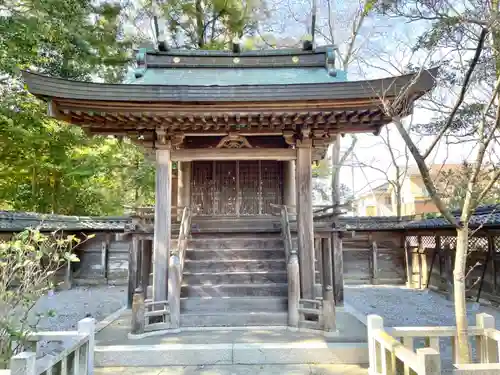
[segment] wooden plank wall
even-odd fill
[[[360,284],[371,284],[378,285],[382,284],[397,285],[404,284],[406,278],[403,242],[404,237],[402,233],[398,232],[377,232],[359,231],[352,234],[346,234],[343,239],[344,273],[345,283],[349,285]]]
[[[94,238],[87,240],[75,249],[80,261],[73,275],[74,283],[82,285],[111,283],[112,284],[126,284],[128,277],[128,259],[131,242],[130,236],[126,236],[122,234],[106,233],[96,233]]]

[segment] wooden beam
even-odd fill
[[[184,149],[172,151],[172,160],[175,161],[211,160],[288,160],[296,160],[296,152],[292,149],[263,149],[265,148],[257,149],[251,148],[253,149]]]

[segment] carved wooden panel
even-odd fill
[[[271,203],[276,204],[282,204],[282,180],[283,182],[282,167],[283,163],[274,161],[260,161],[261,165],[260,169],[261,171],[261,184],[262,206],[262,214],[272,214]]]
[[[237,175],[236,162],[232,161],[219,161],[214,163],[215,167],[214,214],[220,216],[232,216],[237,215]]]
[[[204,216],[213,214],[213,196],[214,192],[213,169],[213,162],[209,161],[198,161],[192,163],[191,195],[192,193],[191,201],[194,206],[199,205],[200,209],[198,214]]]
[[[239,161],[239,182],[240,190],[239,188],[240,202],[240,215],[260,215],[260,202],[259,179],[259,161]]]
[[[276,161],[194,161],[192,171],[192,201],[194,205],[200,205],[199,215],[206,216],[240,216],[271,215],[272,211],[270,204],[282,204],[282,162]]]

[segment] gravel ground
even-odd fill
[[[455,326],[453,303],[440,294],[427,290],[422,291],[409,289],[402,287],[374,286],[346,286],[345,291],[345,301],[363,315],[376,314],[383,317],[385,327],[404,326]],[[495,319],[497,329],[500,329],[500,310],[490,306],[482,306],[476,303],[468,303],[468,320],[470,325],[475,325],[476,314],[483,312],[492,315]],[[444,368],[451,368],[451,344],[450,340],[441,339],[441,350]],[[416,347],[423,346],[423,340],[416,340]]]
[[[55,292],[53,295],[46,295],[42,296],[33,309],[31,319],[36,319],[36,313],[46,314],[50,310],[55,310],[55,317],[43,317],[37,326],[38,330],[52,331],[57,330],[72,330],[76,329],[78,320],[84,319],[88,313],[98,322],[117,310],[126,304],[127,292],[126,286],[95,286],[91,287],[74,287],[74,289]]]

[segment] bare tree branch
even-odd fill
[[[479,41],[477,45],[475,54],[466,73],[458,99],[451,113],[448,117],[447,121],[443,127],[426,152],[422,155],[423,159],[427,158],[433,150],[441,138],[446,132],[452,124],[454,120],[459,108],[465,99],[465,95],[467,91],[471,77],[477,65],[479,58],[484,47],[485,40],[488,33],[487,29],[482,28],[480,36]]]

